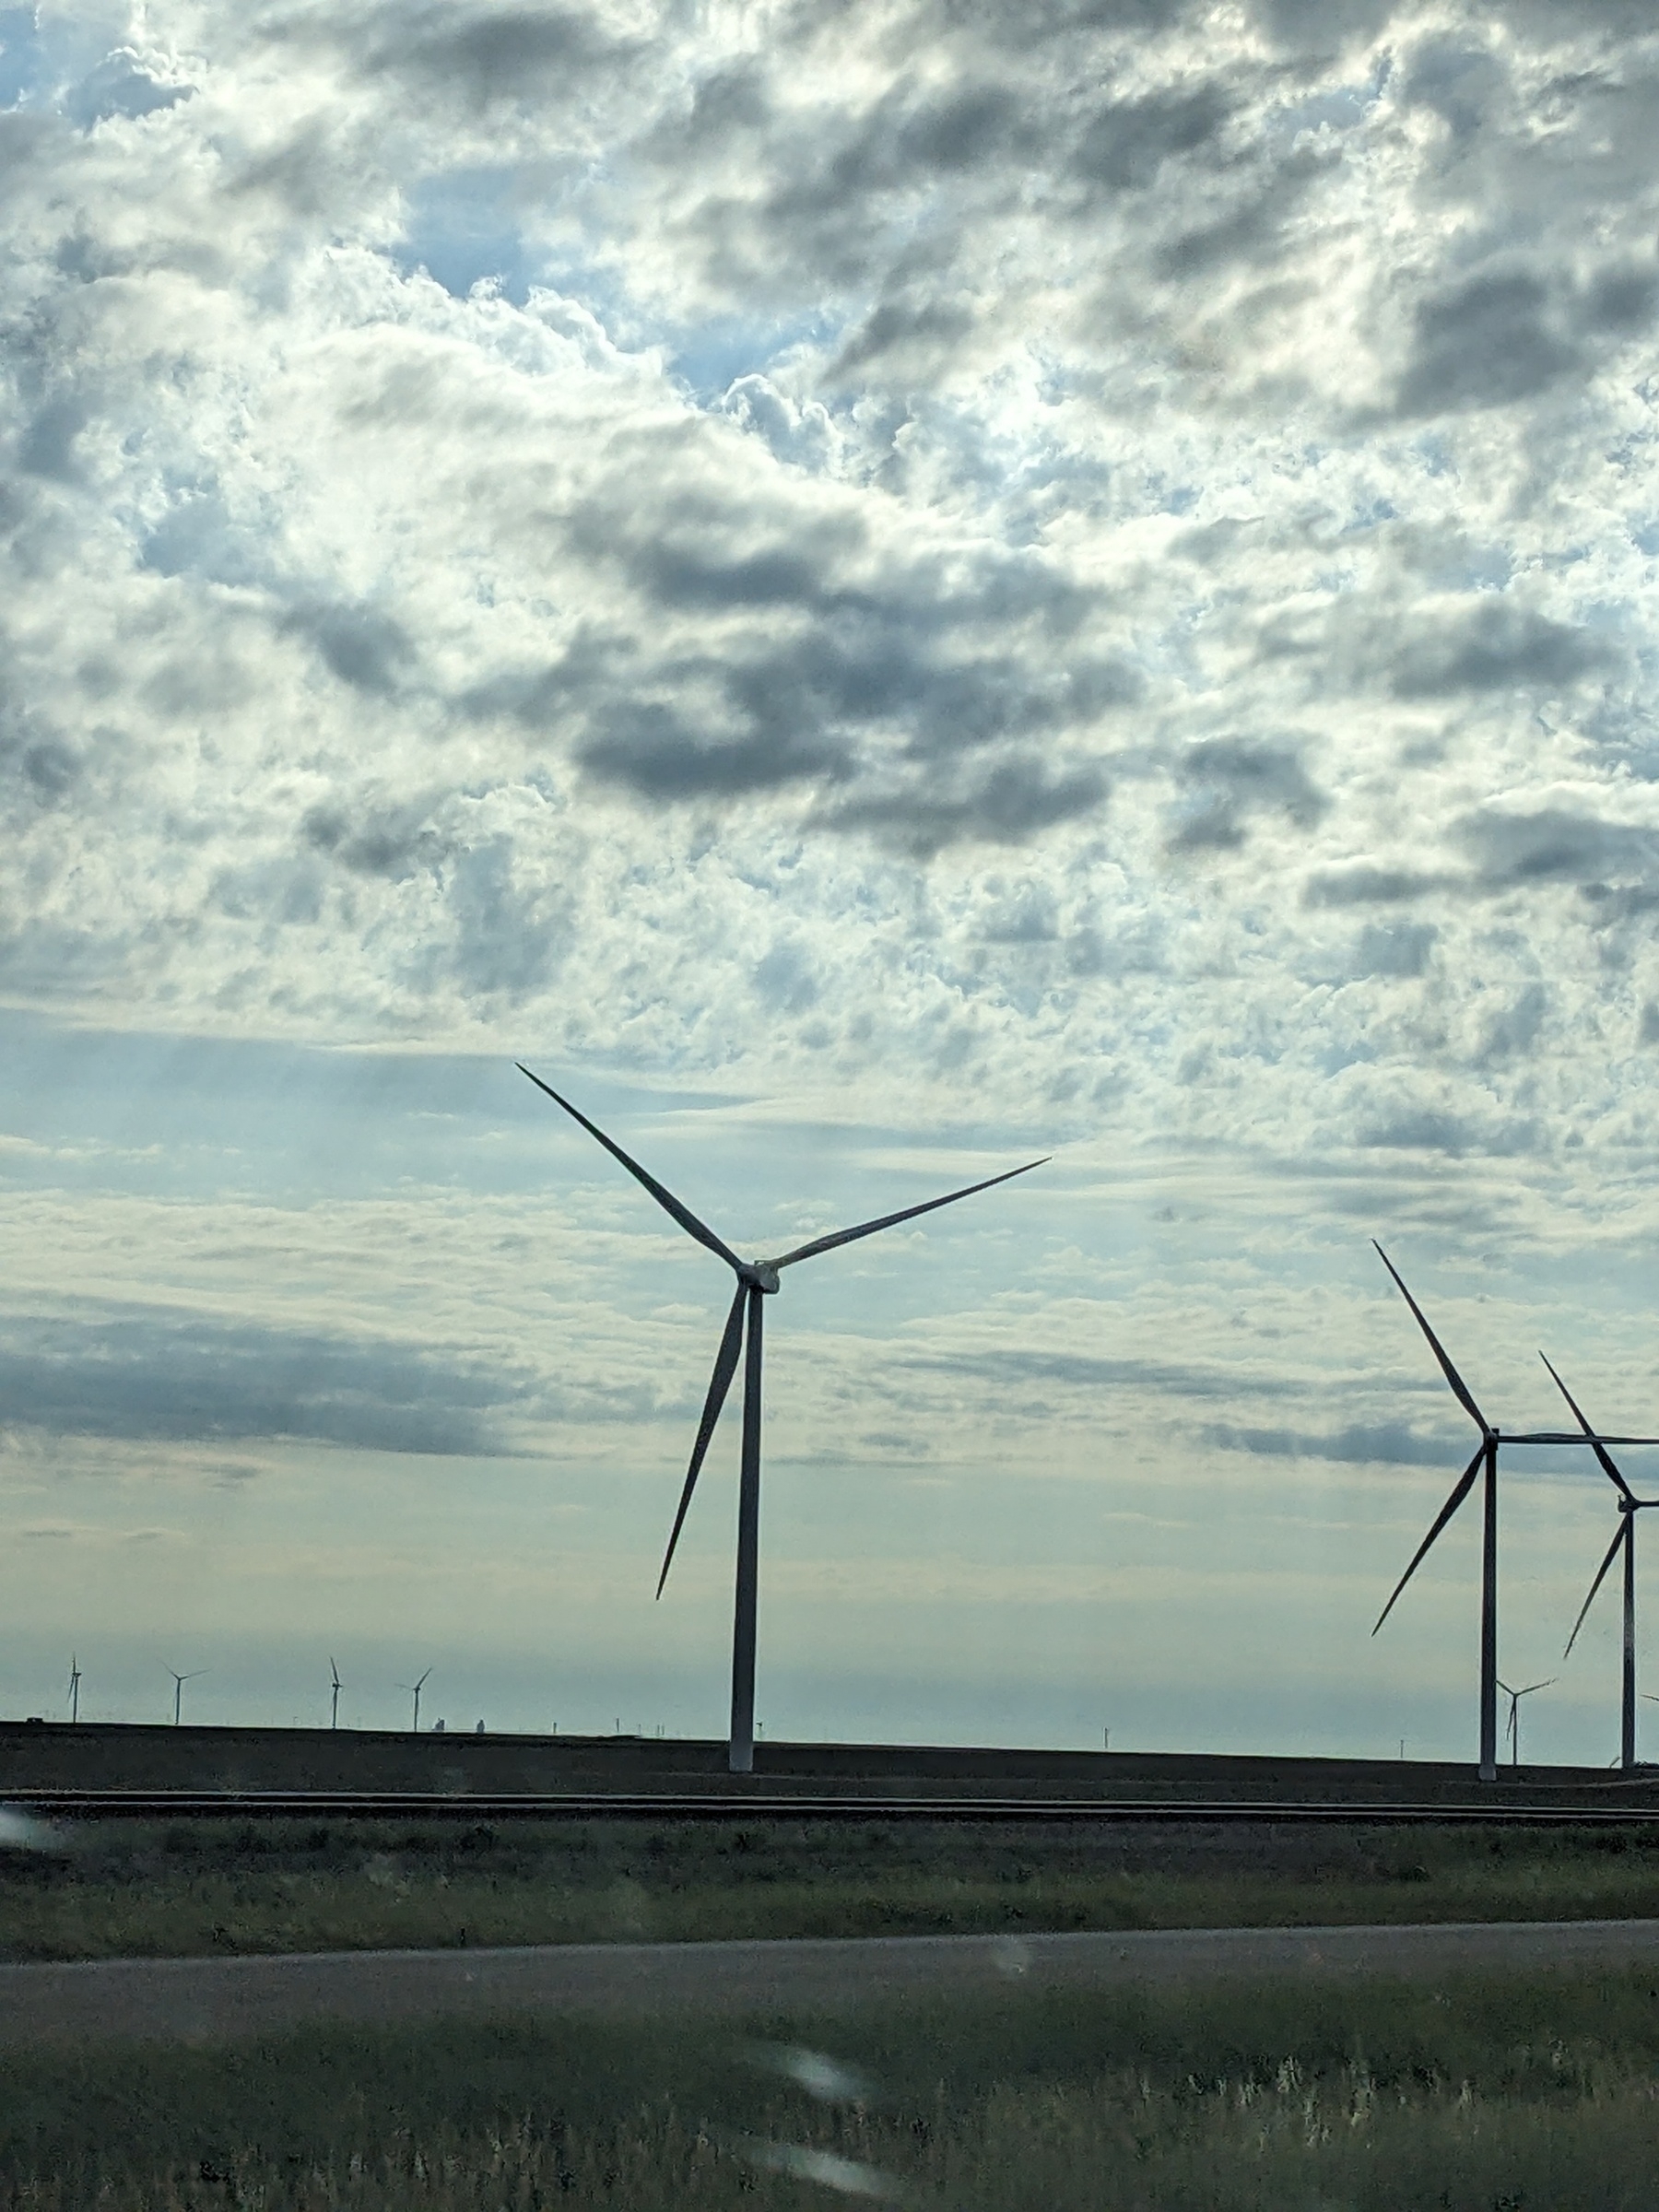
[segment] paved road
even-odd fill
[[[899,1998],[1062,1985],[1101,1987],[1275,1975],[1433,1978],[1469,1971],[1588,1971],[1643,1964],[1659,1971],[1659,1920],[1557,1923],[1159,1931],[1032,1936],[574,1946],[0,1966],[0,2045],[93,2038],[223,2041],[315,2022],[412,2023],[458,2016],[819,2013]]]

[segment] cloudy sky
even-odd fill
[[[420,1666],[451,1724],[722,1727],[736,1440],[723,1430],[665,1600],[651,1592],[728,1290],[724,1275],[512,1070],[523,1058],[570,1092],[741,1246],[777,1245],[1053,1151],[1040,1175],[795,1274],[771,1312],[759,1711],[769,1733],[1382,1752],[1472,1749],[1476,1527],[1459,1523],[1375,1643],[1369,1626],[1472,1441],[1367,1240],[1389,1246],[1497,1421],[1554,1418],[1540,1344],[1608,1426],[1657,1418],[1659,747],[1646,701],[1656,662],[1659,32],[1624,2],[868,0],[85,4],[1,9],[0,1164],[0,1710],[55,1710],[74,1647],[89,1712],[159,1717],[182,1667],[200,1717],[315,1717],[336,1654],[352,1719],[391,1724]],[[1614,1523],[1604,1480],[1565,1459],[1505,1477],[1502,1671],[1564,1679],[1531,1705],[1532,1748],[1592,1760],[1616,1749],[1614,1608],[1559,1670],[1560,1644]]]

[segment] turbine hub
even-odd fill
[[[759,1288],[763,1294],[776,1294],[781,1288],[780,1277],[775,1266],[766,1262],[747,1263],[740,1271],[740,1279],[750,1288]]]

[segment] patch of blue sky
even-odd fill
[[[35,9],[31,8],[0,8],[0,109],[16,107],[26,102],[41,88],[44,62]]]
[[[771,373],[799,351],[823,351],[834,343],[842,326],[818,312],[763,324],[743,316],[714,318],[689,330],[662,332],[659,340],[666,347],[668,371],[700,406],[719,399],[742,375]]]
[[[1379,496],[1366,502],[1343,525],[1344,534],[1364,533],[1398,519],[1398,510],[1393,501],[1385,497]]]
[[[422,268],[453,297],[465,300],[479,283],[495,284],[514,305],[524,305],[532,284],[547,279],[541,250],[526,241],[521,221],[521,187],[517,172],[509,167],[452,171],[422,180],[411,191],[409,222],[403,240],[393,250],[394,262],[406,276]]]
[[[10,1077],[0,1129],[0,1181],[20,1187],[76,1185],[188,1196],[253,1188],[273,1204],[460,1185],[482,1194],[605,1181],[614,1172],[600,1152],[519,1074],[508,1054],[322,1049],[284,1041],[93,1029],[20,1009],[0,1010],[0,1054]],[[924,1130],[747,1119],[748,1096],[635,1084],[539,1053],[525,1040],[524,1062],[679,1187],[679,1178],[725,1216],[734,1236],[749,1228],[765,1242],[774,1216],[792,1213],[806,1189],[851,1220],[951,1173],[931,1158],[906,1166],[906,1153],[1021,1146],[971,1123]],[[1022,1141],[1034,1156],[1048,1133],[1033,1124]]]
[[[1286,106],[1274,116],[1270,135],[1277,139],[1293,139],[1304,133],[1328,128],[1340,133],[1359,124],[1382,95],[1391,75],[1392,61],[1385,55],[1380,59],[1368,78],[1361,83],[1327,88]]]

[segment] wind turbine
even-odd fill
[[[1512,1742],[1513,1769],[1519,1770],[1519,1726],[1518,1716],[1520,1700],[1525,1696],[1551,1686],[1557,1678],[1552,1677],[1517,1689],[1512,1688],[1500,1680],[1498,1686],[1511,1700],[1509,1719],[1505,1733]]]
[[[1569,1656],[1590,1607],[1619,1549],[1623,1549],[1623,1616],[1620,1767],[1629,1771],[1636,1766],[1637,1698],[1635,1609],[1635,1536],[1637,1513],[1659,1500],[1637,1499],[1602,1441],[1596,1440],[1593,1444],[1599,1465],[1618,1489],[1618,1525],[1577,1618],[1563,1654]],[[1587,1437],[1591,1432],[1588,1420],[1546,1355],[1540,1356]]]
[[[413,1694],[413,1705],[412,1732],[418,1733],[418,1716],[421,1690],[432,1669],[429,1665],[414,1685],[398,1685],[397,1687]]]
[[[1046,1163],[1039,1159],[950,1193],[808,1241],[770,1261],[744,1261],[681,1202],[581,1112],[520,1063],[520,1071],[601,1144],[689,1235],[730,1266],[737,1280],[701,1414],[687,1475],[664,1559],[656,1594],[660,1598],[708,1447],[735,1372],[740,1353],[746,1351],[728,1763],[731,1772],[750,1772],[753,1765],[763,1347],[763,1299],[779,1291],[781,1270],[988,1189]]]
[[[78,1698],[81,1677],[76,1655],[72,1653],[71,1667],[68,1681],[67,1694],[71,1708],[71,1724],[78,1723]]]
[[[1504,1432],[1488,1423],[1405,1283],[1376,1240],[1373,1244],[1419,1325],[1453,1394],[1479,1429],[1482,1440],[1388,1600],[1371,1632],[1378,1633],[1415,1571],[1469,1493],[1484,1465],[1479,1708],[1479,1778],[1485,1782],[1497,1779],[1497,1477],[1500,1442],[1514,1445],[1646,1443],[1659,1439],[1593,1436],[1590,1432]]]
[[[338,1676],[336,1664],[331,1654],[330,1660],[332,1682],[331,1730],[337,1729],[338,1700],[343,1685]]]
[[[208,1670],[205,1669],[193,1670],[189,1673],[182,1674],[171,1669],[167,1670],[171,1674],[175,1681],[175,1700],[174,1726],[180,1724],[182,1701],[182,1688],[184,1681],[195,1678]]]

